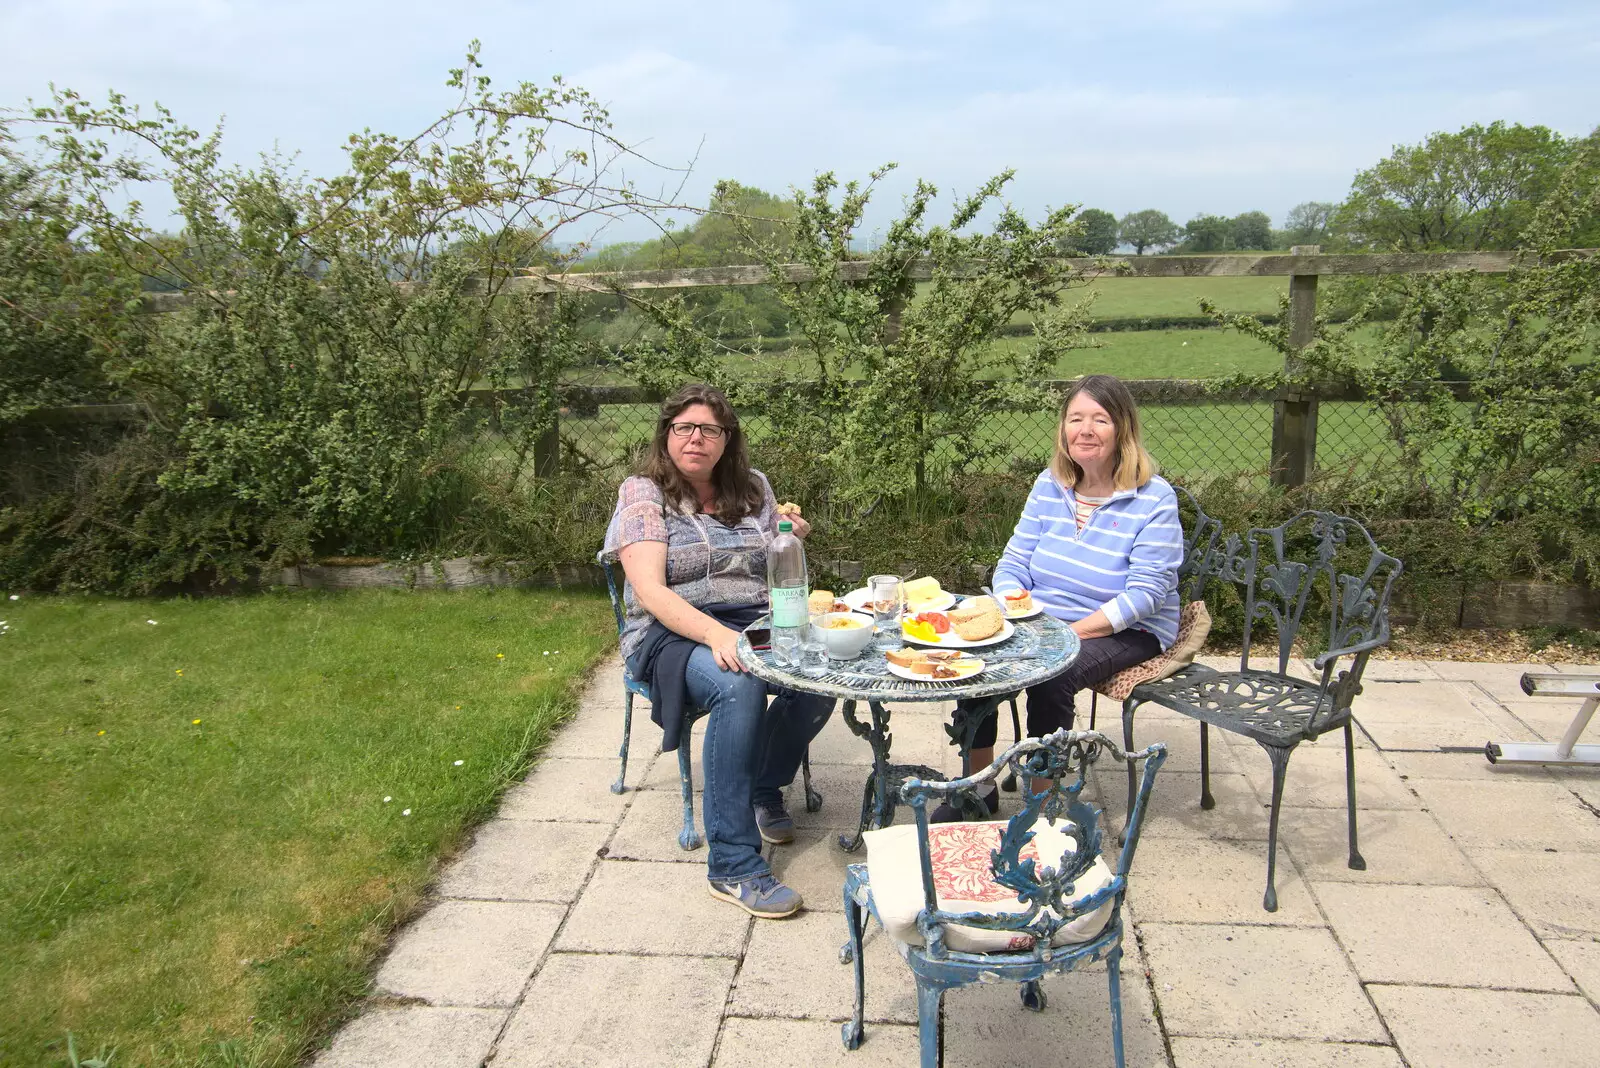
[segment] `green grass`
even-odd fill
[[[608,604],[591,593],[480,591],[445,594],[378,591],[324,595],[300,592],[204,600],[105,601],[78,596],[0,601],[10,628],[0,641],[0,986],[0,1065],[64,1064],[69,1031],[81,1057],[115,1047],[114,1065],[289,1065],[365,991],[370,964],[388,929],[414,905],[439,861],[491,807],[572,704],[573,685],[616,637]]]

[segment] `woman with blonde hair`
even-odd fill
[[[1082,653],[1063,674],[1027,689],[1027,734],[1036,738],[1073,724],[1075,694],[1168,649],[1178,636],[1177,570],[1182,560],[1182,532],[1175,493],[1142,445],[1138,409],[1128,386],[1111,375],[1089,375],[1077,381],[1065,395],[1053,462],[1036,480],[990,583],[1000,598],[1022,589],[1048,614],[1068,623],[1082,641]],[[999,697],[969,705],[968,714],[984,715],[972,743],[969,767],[980,768],[992,762]],[[942,805],[934,819],[957,819],[955,809]],[[982,799],[992,815],[998,810],[997,791]]]

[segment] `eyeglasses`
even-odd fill
[[[672,435],[679,438],[690,438],[697,429],[706,440],[720,440],[727,432],[727,428],[715,423],[674,422],[669,424]]]

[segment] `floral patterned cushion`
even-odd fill
[[[1093,687],[1100,694],[1117,701],[1124,701],[1136,686],[1168,677],[1191,663],[1203,647],[1211,629],[1211,620],[1204,601],[1197,600],[1186,603],[1180,611],[1179,632],[1174,644],[1167,650],[1153,658],[1128,668]]]
[[[954,912],[1019,913],[1027,911],[1014,892],[993,882],[990,855],[999,846],[1007,821],[932,824],[928,833],[937,900],[941,909]],[[916,946],[924,943],[915,921],[924,904],[915,824],[903,824],[866,833],[868,877],[877,912],[887,933],[898,942]],[[945,929],[945,943],[949,949],[966,952],[1014,952],[1032,949],[1033,936],[950,924]],[[1040,820],[1034,827],[1035,836],[1021,854],[1043,866],[1058,867],[1062,856],[1075,849],[1075,843],[1056,826]],[[1114,902],[1108,900],[1094,911],[1077,918],[1059,930],[1052,939],[1053,945],[1087,941],[1098,935],[1109,921]],[[1113,874],[1102,858],[1098,858],[1077,882],[1074,893],[1081,898],[1111,883]]]

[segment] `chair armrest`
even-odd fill
[[[1314,658],[1313,665],[1318,671],[1324,670],[1325,666],[1343,656],[1353,655],[1378,649],[1388,644],[1389,636],[1385,633],[1382,637],[1375,638],[1347,647],[1327,651]]]

